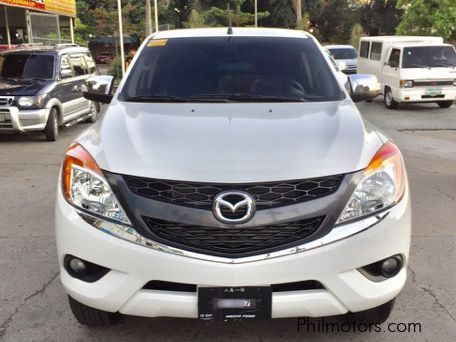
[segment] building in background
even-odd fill
[[[45,44],[70,43],[74,43],[74,34],[73,30],[76,13],[76,7],[75,0],[0,0],[0,48],[8,48],[20,44],[24,44],[41,43]]]

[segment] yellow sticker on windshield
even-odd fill
[[[164,46],[166,45],[168,40],[166,39],[159,39],[155,40],[150,40],[147,45],[149,47]]]

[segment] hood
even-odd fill
[[[340,102],[314,103],[288,103],[260,104],[256,103],[202,104],[146,104],[113,102],[102,119],[77,139],[95,159],[101,168],[111,172],[159,179],[230,183],[258,182],[301,179],[354,172],[365,167],[383,143],[376,132],[365,126],[358,111],[351,101],[345,100]]]
[[[4,79],[0,78],[0,96],[32,96],[37,95],[37,93],[49,83],[49,81],[35,80],[8,79]]]
[[[441,80],[456,79],[456,68],[433,67],[435,68],[406,68],[400,69],[400,79],[423,80]]]
[[[338,59],[335,61],[339,62],[343,62],[347,64],[347,66],[350,65],[358,65],[358,59],[354,58],[356,59]]]

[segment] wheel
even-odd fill
[[[441,101],[439,102],[438,103],[439,107],[442,108],[449,108],[453,105],[454,101]]]
[[[93,102],[91,102],[91,112],[90,117],[86,120],[84,121],[87,123],[94,123],[98,120],[99,116],[100,109],[98,104]]]
[[[395,109],[398,107],[399,103],[394,100],[391,89],[387,87],[385,88],[384,101],[385,107],[389,109]]]
[[[77,301],[70,296],[68,297],[71,310],[74,316],[80,324],[85,325],[89,327],[109,326],[117,323],[121,315],[117,313],[112,313],[96,309],[85,305]]]
[[[47,141],[56,141],[58,134],[59,130],[58,115],[57,110],[56,108],[52,108],[49,115],[44,131],[46,138]]]
[[[351,322],[371,324],[381,324],[385,322],[388,318],[393,310],[395,299],[394,299],[386,303],[377,307],[363,311],[348,314],[344,317],[347,321]]]

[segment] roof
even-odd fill
[[[361,41],[367,41],[365,40],[374,41],[384,41],[393,43],[406,42],[421,42],[430,41],[440,43],[444,42],[442,37],[432,36],[371,36],[369,37],[361,37]]]
[[[160,31],[150,36],[150,38],[157,39],[182,38],[199,37],[211,37],[230,36],[234,37],[239,36],[277,37],[290,38],[309,38],[311,37],[307,32],[299,30],[282,29],[272,28],[244,28],[233,27],[233,34],[229,35],[227,27],[219,27],[215,28],[185,29],[176,30]]]
[[[348,49],[346,48],[357,49],[351,45],[325,45],[324,47],[328,49]]]
[[[56,45],[52,45],[48,46],[42,45],[28,45],[18,46],[12,49],[2,51],[3,54],[14,53],[27,53],[31,52],[36,53],[59,54],[73,52],[73,53],[84,52],[88,52],[88,48],[76,45],[70,44],[58,44]]]

